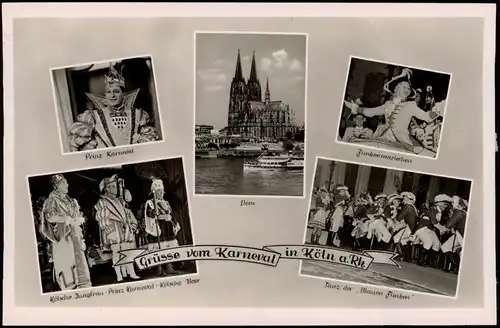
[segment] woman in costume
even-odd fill
[[[73,123],[69,130],[69,143],[72,151],[80,151],[89,149],[114,147],[154,141],[159,139],[159,134],[157,130],[149,125],[150,118],[148,113],[141,109],[137,109],[133,107],[137,96],[139,92],[139,89],[128,92],[125,91],[126,84],[123,77],[112,64],[109,71],[109,76],[105,75],[105,96],[85,93],[95,106],[95,110],[88,110],[77,116],[77,122]]]
[[[169,202],[164,199],[165,192],[163,183],[161,179],[154,179],[151,186],[152,199],[147,200],[145,207],[145,230],[147,234],[148,248],[151,251],[162,249],[174,248],[179,246],[177,235],[181,228],[178,222],[172,216],[172,210]],[[173,267],[172,262],[164,265],[160,268],[163,275],[174,274],[178,273]]]
[[[435,106],[431,110],[427,112],[420,109],[415,102],[410,100],[415,96],[415,92],[412,88],[409,80],[411,76],[411,70],[404,68],[402,74],[395,77],[384,86],[384,90],[393,95],[391,99],[381,106],[370,108],[364,108],[353,102],[349,102],[345,101],[346,106],[351,109],[352,114],[361,114],[367,117],[381,116],[385,116],[385,124],[379,124],[372,138],[382,141],[396,143],[405,149],[412,152],[419,153],[424,149],[410,138],[409,125],[413,117],[426,122],[431,122],[438,117],[443,115],[442,110],[445,105]],[[397,82],[393,92],[390,87],[395,84]],[[407,77],[407,80],[400,80]]]
[[[328,214],[328,207],[331,201],[331,198],[329,193],[325,186],[322,186],[318,192],[318,195],[316,203],[316,212],[310,220],[308,225],[314,229],[311,236],[311,244],[318,244],[323,230],[326,226],[326,221]]]
[[[55,278],[61,290],[91,287],[91,283],[89,269],[85,251],[86,247],[82,229],[85,219],[80,211],[80,207],[76,199],[68,197],[68,190],[69,186],[67,181],[62,174],[57,174],[51,177],[51,182],[53,190],[45,201],[42,209],[41,226],[41,232],[52,245],[51,250],[51,255],[54,266],[54,270]]]
[[[124,189],[123,180],[119,179],[117,175],[113,175],[112,177],[104,178],[101,182],[99,186],[102,195],[95,206],[96,212],[96,219],[99,224],[101,235],[101,248],[113,251],[112,262],[114,266],[119,261],[120,257],[119,251],[136,248],[135,235],[138,229],[137,221],[131,210],[127,207],[127,203],[131,201],[131,196],[129,191]],[[114,267],[118,283],[124,280],[123,278],[130,277],[133,279],[141,279],[136,275],[133,263],[123,265]]]

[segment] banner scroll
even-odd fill
[[[361,253],[332,247],[309,245],[272,245],[261,248],[256,248],[244,246],[226,245],[199,245],[195,246],[185,246],[159,250],[151,251],[145,248],[132,249],[120,251],[122,257],[114,266],[119,266],[135,262],[139,269],[143,270],[169,263],[184,261],[207,260],[223,260],[238,261],[276,267],[280,259],[292,259],[301,260],[322,261],[344,265],[364,270],[367,270],[372,263],[382,264],[400,267],[395,259],[399,254],[383,251],[365,251]]]

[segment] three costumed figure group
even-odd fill
[[[92,285],[86,253],[87,248],[82,229],[87,221],[80,209],[78,201],[68,195],[69,185],[65,177],[61,174],[55,174],[51,179],[53,190],[45,201],[41,214],[41,232],[49,244],[50,256],[54,265],[54,279],[61,290],[90,287]],[[130,192],[124,187],[124,180],[115,175],[102,179],[99,185],[100,197],[94,207],[95,211],[95,218],[99,227],[100,249],[105,252],[112,252],[112,265],[116,264],[120,258],[120,251],[138,248],[137,237],[139,233],[139,223],[128,205],[132,199]],[[164,188],[162,180],[154,179],[151,186],[151,197],[145,202],[144,221],[147,246],[149,250],[155,250],[174,247],[178,247],[177,234],[180,229],[179,223],[173,218],[170,204],[164,198]],[[117,283],[125,278],[140,279],[134,268],[134,263],[114,266]],[[162,275],[178,274],[170,263],[160,267]]]

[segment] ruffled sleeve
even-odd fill
[[[81,114],[77,116],[77,121],[72,124],[69,130],[69,134],[68,139],[72,151],[95,149],[97,146],[97,142],[94,137],[94,132],[95,120],[91,110],[87,110]]]
[[[134,139],[134,143],[144,143],[159,140],[159,133],[155,128],[150,125],[150,116],[146,111],[139,109],[140,116],[139,123],[139,127],[138,134],[135,135]]]

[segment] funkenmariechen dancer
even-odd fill
[[[79,151],[98,148],[105,148],[149,142],[154,141],[159,139],[159,133],[155,128],[149,125],[150,118],[148,113],[141,109],[134,108],[135,101],[140,90],[137,89],[126,93],[126,82],[124,78],[117,70],[112,63],[110,66],[109,75],[105,75],[105,96],[85,93],[93,103],[96,109],[92,110],[88,109],[77,117],[77,121],[73,123],[69,130],[69,143],[72,151]]]
[[[163,182],[161,179],[154,179],[151,185],[151,190],[152,198],[148,200],[145,205],[145,230],[147,234],[148,249],[151,251],[171,248],[179,246],[177,235],[181,228],[179,223],[174,219],[172,209],[168,201],[164,199],[165,194]],[[175,274],[179,273],[173,267],[172,263],[168,263],[160,267],[160,268],[163,275]]]
[[[131,195],[129,191],[124,188],[124,180],[115,175],[102,180],[99,186],[102,195],[95,206],[96,212],[96,219],[99,224],[101,235],[101,247],[104,249],[110,249],[113,253],[112,261],[113,265],[119,261],[120,257],[119,251],[136,248],[135,235],[138,230],[137,221],[131,210],[127,207],[127,203],[131,201]],[[123,265],[114,267],[118,283],[126,277],[130,277],[133,279],[141,279],[136,275],[133,263]]]
[[[89,269],[87,259],[85,253],[86,247],[82,229],[85,219],[80,211],[80,207],[77,200],[68,196],[69,184],[62,174],[56,174],[50,178],[53,190],[45,201],[42,209],[41,226],[41,232],[52,244],[51,250],[52,252],[51,256],[54,264],[54,272],[55,278],[61,290],[91,287],[91,282]]]
[[[433,109],[427,112],[420,109],[415,102],[411,100],[415,95],[415,91],[410,84],[410,78],[412,73],[410,69],[404,68],[402,74],[395,77],[384,85],[384,89],[392,95],[391,99],[382,105],[374,108],[368,108],[360,107],[357,103],[345,101],[346,106],[351,109],[352,115],[361,114],[367,117],[381,116],[385,116],[385,124],[379,124],[373,136],[373,139],[389,142],[397,143],[405,149],[415,153],[419,153],[424,149],[418,143],[410,138],[409,126],[413,117],[426,122],[432,122],[438,117],[443,115],[444,105],[434,106]],[[391,89],[394,84],[394,89]]]

